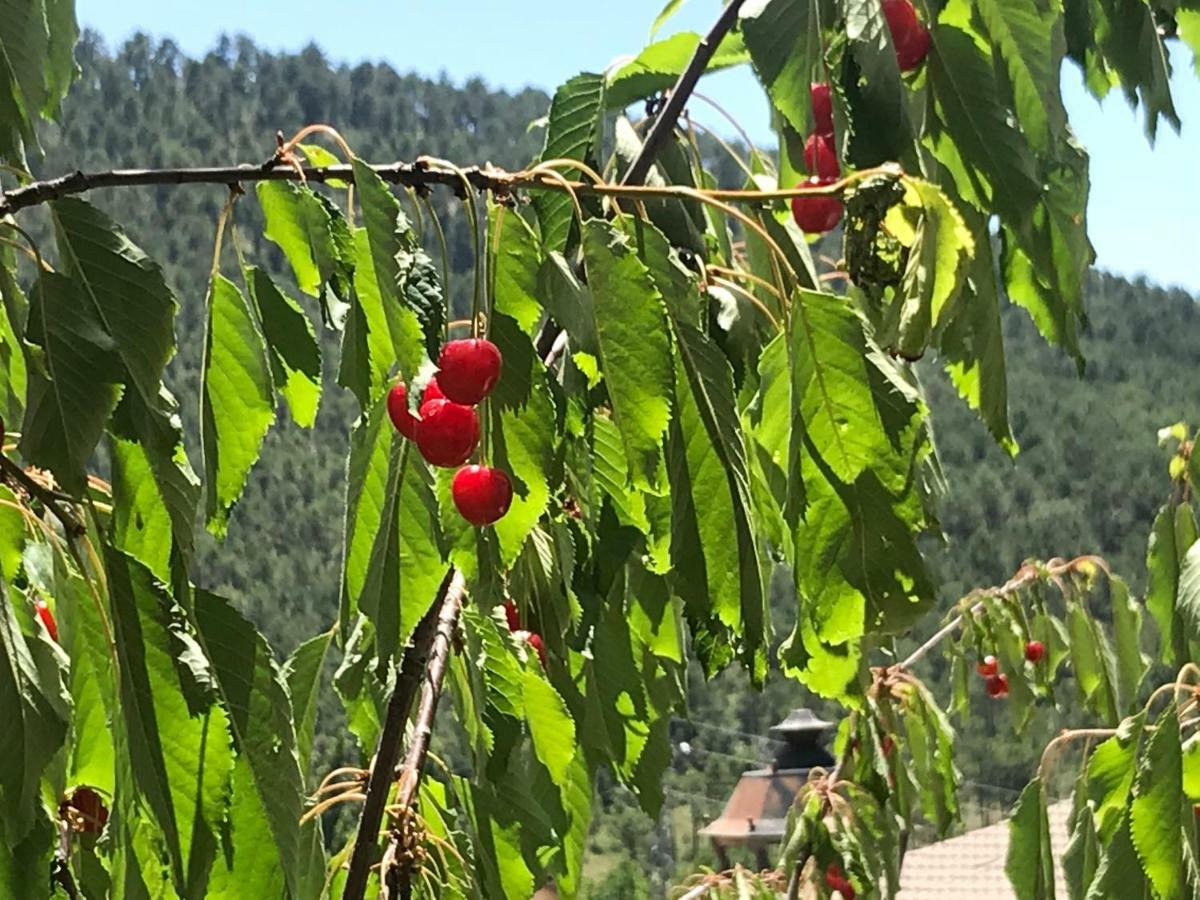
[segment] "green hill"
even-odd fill
[[[1100,552],[1140,589],[1147,530],[1167,487],[1165,458],[1155,445],[1155,429],[1180,419],[1200,424],[1200,399],[1190,385],[1200,366],[1200,312],[1191,296],[1097,274],[1089,289],[1090,324],[1083,342],[1088,371],[1080,380],[1072,363],[1043,344],[1023,312],[1009,308],[1004,317],[1013,426],[1022,453],[1013,462],[1000,450],[929,360],[924,371],[949,490],[940,511],[947,542],[929,547],[948,604],[974,586],[1003,581],[1025,557]],[[78,168],[260,162],[273,151],[274,135],[314,121],[335,124],[361,156],[377,160],[410,159],[425,153],[459,162],[521,166],[538,152],[541,136],[526,126],[544,113],[549,99],[543,92],[499,93],[476,80],[461,86],[397,73],[385,65],[334,66],[314,47],[295,54],[268,54],[246,39],[224,40],[202,60],[187,59],[173,44],[139,37],[112,51],[88,34],[77,51],[84,73],[68,101],[62,129],[48,131],[39,172],[50,175]],[[344,455],[351,405],[326,375],[327,389],[317,427],[309,433],[286,422],[273,431],[223,546],[204,542],[196,568],[197,581],[237,600],[262,627],[280,654],[333,621],[336,612]],[[602,808],[593,833],[591,878],[594,896],[632,896],[668,883],[678,866],[691,866],[694,822],[716,812],[737,773],[766,749],[754,738],[793,707],[812,703],[797,684],[774,677],[761,697],[750,692],[740,672],[727,672],[709,685],[692,677],[691,721],[675,723],[675,741],[686,744],[668,778],[668,810],[657,825],[647,822],[611,783],[600,784]],[[192,187],[97,193],[90,199],[110,209],[144,248],[163,263],[183,305],[177,323],[181,349],[170,374],[194,434],[203,300],[215,219],[225,197],[222,188]],[[1006,791],[1023,783],[1052,721],[1040,718],[1027,738],[995,737],[1003,706],[982,704],[960,731],[965,777]],[[433,195],[448,236],[454,297],[465,298],[472,261],[468,232],[457,203],[447,191]],[[322,706],[318,767],[349,762],[355,753],[331,696]],[[237,208],[246,254],[275,269],[281,262],[273,247],[257,237],[253,198]],[[776,584],[775,603],[787,607],[786,585]]]

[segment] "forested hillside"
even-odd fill
[[[940,511],[947,544],[934,553],[946,605],[975,585],[1001,582],[1025,557],[1100,552],[1139,589],[1144,583],[1144,536],[1167,488],[1166,457],[1155,445],[1155,429],[1180,419],[1200,423],[1200,400],[1190,386],[1200,365],[1200,314],[1190,296],[1098,274],[1090,284],[1085,376],[1058,351],[1046,348],[1023,313],[1009,309],[1004,320],[1013,426],[1021,451],[1013,462],[958,401],[931,360],[925,372],[938,426],[937,439],[949,489]],[[222,161],[260,162],[272,152],[277,128],[289,133],[309,122],[335,123],[360,156],[375,160],[411,159],[424,153],[463,163],[524,164],[540,151],[541,133],[527,126],[544,113],[549,99],[542,92],[496,93],[477,81],[458,86],[397,73],[381,65],[332,66],[313,47],[297,54],[265,54],[243,38],[224,42],[203,60],[188,60],[172,45],[138,38],[113,52],[88,35],[77,51],[84,75],[69,97],[61,130],[50,132],[38,171],[49,176],[74,168],[192,165]],[[286,423],[272,432],[222,547],[203,544],[196,581],[237,600],[265,631],[281,655],[336,616],[343,472],[350,405],[329,378],[318,425],[310,433]],[[203,301],[215,218],[225,197],[219,188],[198,187],[94,194],[91,200],[112,210],[147,251],[164,262],[182,306],[177,325],[181,350],[169,371],[190,429],[195,430]],[[722,797],[739,769],[763,749],[751,739],[793,707],[811,703],[798,685],[771,678],[765,698],[750,694],[740,673],[732,671],[709,686],[692,677],[691,722],[676,723],[677,741],[689,743],[668,780],[668,812],[673,798]],[[625,896],[617,880],[670,879],[678,851],[609,785],[601,785],[604,801],[593,838],[595,896]],[[967,779],[1011,789],[1027,781],[1031,748],[1044,744],[1044,733],[1027,743],[993,736],[992,718],[1005,715],[1002,704],[992,704],[963,729],[961,762]],[[466,296],[472,259],[468,232],[451,195],[435,195],[447,229],[454,296]],[[355,750],[328,706],[318,744],[321,767],[349,760]],[[253,260],[277,267],[273,245],[247,237],[244,248]],[[237,212],[249,222],[257,205],[247,201]]]

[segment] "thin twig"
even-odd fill
[[[655,118],[654,123],[644,142],[640,153],[630,166],[622,180],[625,185],[639,185],[644,181],[660,150],[668,141],[683,110],[691,96],[696,85],[723,39],[736,23],[743,0],[731,0],[710,30],[699,43],[691,59],[674,86],[666,102]]]
[[[419,788],[422,772],[432,736],[433,723],[441,693],[462,601],[462,592],[449,592],[438,617],[437,631],[432,644],[411,742],[403,764],[397,772],[399,780],[396,805],[402,815],[413,806]],[[412,873],[408,865],[402,863],[397,873],[399,877],[400,896],[405,899],[410,895]],[[389,853],[395,856],[393,845],[397,842],[394,836],[389,845]]]
[[[10,483],[14,483],[21,488],[32,498],[40,502],[58,518],[64,529],[70,535],[80,535],[86,531],[84,524],[73,512],[64,507],[64,502],[77,502],[72,498],[43,485],[33,478],[19,465],[7,457],[0,454],[0,478]]]
[[[438,597],[416,627],[397,674],[396,685],[389,702],[367,785],[366,794],[342,898],[346,900],[362,900],[366,889],[372,859],[378,843],[380,828],[403,738],[405,725],[418,690],[432,644],[440,611],[453,597],[455,605],[459,604],[465,589],[463,575],[452,567],[443,581]]]

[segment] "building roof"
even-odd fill
[[[960,900],[964,898],[986,898],[990,900],[1015,900],[1016,896],[1005,873],[1009,836],[1009,825],[1005,822],[973,830],[962,835],[910,851],[904,856],[899,900]],[[1071,803],[1063,801],[1051,805],[1047,811],[1055,866],[1055,896],[1066,897],[1068,893],[1061,865],[1061,859],[1069,840],[1067,824]]]

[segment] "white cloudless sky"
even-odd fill
[[[244,33],[269,50],[295,50],[313,41],[333,62],[385,61],[401,72],[413,71],[432,78],[443,74],[456,84],[476,75],[493,87],[513,91],[529,86],[548,90],[580,70],[599,71],[619,55],[636,53],[647,41],[649,28],[664,0],[608,0],[600,4],[578,0],[340,0],[193,0],[76,0],[80,24],[97,30],[112,48],[136,31],[174,40],[190,56],[204,55],[221,34]],[[1076,68],[1068,63],[1063,78],[1064,95],[1073,125],[1092,158],[1092,191],[1089,204],[1090,232],[1102,269],[1200,293],[1200,79],[1185,48],[1176,45],[1172,50],[1174,100],[1184,124],[1180,135],[1162,124],[1154,147],[1145,140],[1140,117],[1116,91],[1101,105],[1084,93]],[[755,138],[769,142],[766,103],[748,71],[737,70],[706,77],[700,90],[733,111]],[[690,0],[663,29],[663,35],[682,29],[705,31],[720,11],[717,0]],[[720,131],[724,125],[714,114],[710,123]],[[695,108],[697,119],[706,120],[704,107]]]

